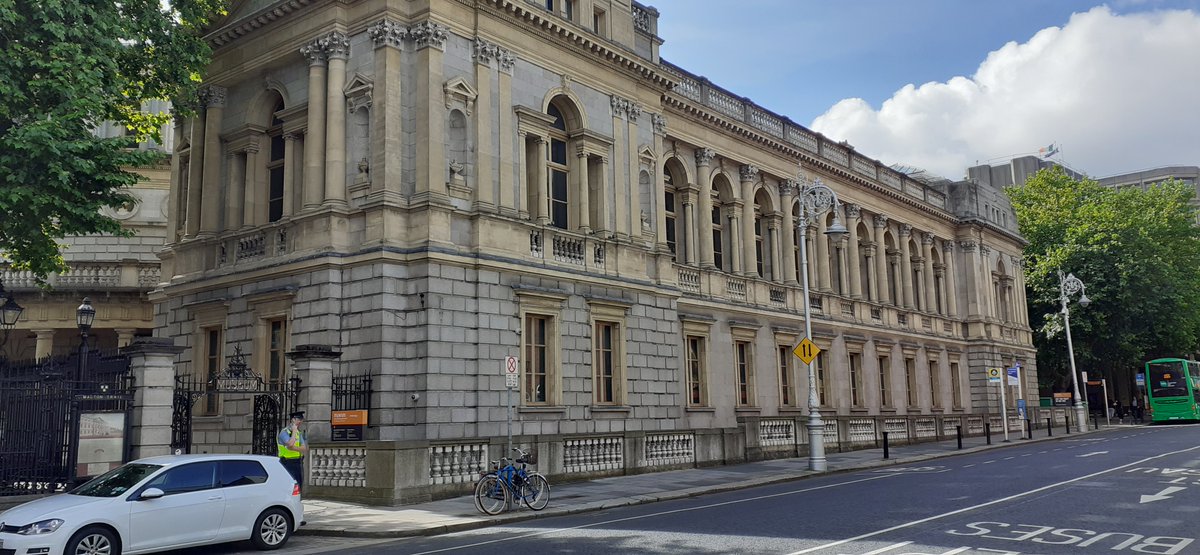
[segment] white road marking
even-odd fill
[[[1158,493],[1153,495],[1142,495],[1139,502],[1140,504],[1172,498],[1171,495],[1178,492],[1187,489],[1184,487],[1171,486],[1164,489]]]
[[[1161,454],[1137,461],[1057,483],[1051,484],[999,499],[959,509],[879,530],[794,552],[787,555],[801,555],[826,549],[914,526],[951,516],[1006,502],[1033,494],[1081,481],[1164,457],[1185,453],[1197,450],[1200,446]]]
[[[859,555],[880,555],[894,549],[908,545],[914,543],[911,541],[906,541],[898,543],[882,548],[871,551]],[[848,555],[846,554],[839,554],[842,555]]]
[[[545,530],[464,545],[416,553],[411,555],[426,555],[477,547],[481,546],[581,529],[590,528],[628,521],[707,509],[724,506],[826,489],[847,485],[901,476],[905,474],[875,475],[865,478],[803,489],[717,503],[695,507],[684,508],[616,519],[569,527]]]
[[[1109,453],[1109,451],[1101,451],[1097,452],[1093,452],[1085,454],[1079,455],[1076,456],[1080,458],[1095,456],[1096,455],[1100,455]]]

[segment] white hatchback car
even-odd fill
[[[276,457],[214,454],[151,457],[130,462],[68,492],[28,502],[0,514],[0,555],[130,555],[248,539],[261,550],[281,548],[304,520],[299,486]]]

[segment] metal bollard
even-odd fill
[[[1093,415],[1093,429],[1097,430],[1101,428],[1099,426],[1098,423],[1098,415],[1094,414]]]
[[[1071,418],[1069,413],[1068,413],[1064,415],[1065,425],[1065,430],[1067,435],[1071,434],[1070,430],[1071,426]]]
[[[963,448],[962,441],[963,438],[962,433],[962,428],[961,424],[956,426],[957,449],[961,450]]]
[[[986,442],[987,446],[992,444],[990,423],[984,423],[985,430]]]
[[[884,460],[889,459],[889,432],[882,432],[883,442],[883,456]]]
[[[1032,439],[1032,428],[1031,421],[1028,417],[1024,420],[1024,424],[1025,430],[1022,438],[1027,440]]]
[[[1047,427],[1048,437],[1052,437],[1053,434],[1052,429],[1052,418],[1047,418]]]

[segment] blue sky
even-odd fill
[[[658,0],[647,2],[658,9],[663,58],[833,138],[848,140],[864,153],[888,163],[916,165],[952,178],[961,176],[968,165],[1036,152],[1039,147],[1058,142],[1065,163],[1096,177],[1162,165],[1200,165],[1200,94],[1183,90],[1200,91],[1200,0],[1122,0],[1106,4],[1069,0]]]

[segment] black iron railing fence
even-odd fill
[[[332,396],[333,410],[366,410],[370,408],[370,399],[372,391],[372,377],[368,375],[346,375],[334,377],[332,383]]]

